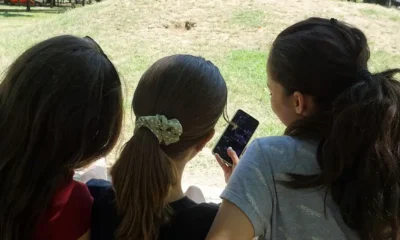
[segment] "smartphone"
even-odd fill
[[[218,154],[224,161],[226,164],[231,166],[233,162],[227,154],[227,150],[230,146],[235,151],[238,157],[242,155],[246,147],[256,130],[260,122],[242,110],[239,109],[236,113],[231,121],[227,127],[213,150],[213,154]]]

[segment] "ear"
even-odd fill
[[[308,95],[306,95],[300,92],[297,91],[293,93],[293,104],[296,114],[303,116],[308,116],[312,114],[314,110],[314,107],[315,105],[312,97]]]
[[[202,150],[208,142],[212,139],[215,134],[215,129],[211,129],[213,130],[201,141],[197,144],[196,144],[195,148],[197,152],[203,151]]]

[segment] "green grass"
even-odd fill
[[[388,69],[399,68],[400,68],[400,62],[399,55],[395,54],[392,54],[385,51],[375,51],[371,56],[371,58],[369,64],[371,72],[380,72]]]
[[[379,11],[375,9],[369,8],[363,8],[365,9],[360,9],[360,11],[363,15],[372,16],[379,16]]]
[[[233,50],[229,52],[216,62],[220,69],[227,83],[229,92],[228,99],[228,109],[229,117],[232,117],[238,107],[252,115],[262,123],[259,128],[256,134],[256,137],[281,134],[284,129],[272,112],[269,106],[269,94],[266,83],[267,79],[266,72],[266,64],[267,56],[266,52],[254,50],[239,49],[241,50]],[[222,133],[223,127],[227,125],[225,121],[221,121],[218,126],[219,132],[217,133]],[[211,145],[215,143],[214,141]]]
[[[399,14],[394,14],[390,16],[389,15],[389,20],[397,22],[400,22],[400,11]]]
[[[359,10],[362,15],[371,18],[376,19],[387,20],[395,22],[400,22],[400,11],[393,9],[387,9],[383,7],[379,6],[373,6],[374,8],[369,7],[367,8],[363,8]],[[385,10],[387,11],[382,11]]]
[[[4,21],[8,21],[8,24],[17,24],[18,26],[22,26],[22,24],[26,24],[32,21],[37,20],[44,19],[52,16],[53,15],[63,13],[69,9],[66,7],[61,7],[49,8],[32,6],[30,12],[26,12],[26,6],[18,6],[4,5],[0,5],[0,21]]]
[[[242,26],[253,27],[251,28],[261,27],[263,24],[265,17],[266,16],[264,12],[260,10],[239,10],[235,11],[231,19],[232,23],[237,24]]]
[[[55,21],[63,21],[64,12],[68,11],[69,8],[63,7],[48,8],[40,7],[32,7],[30,12],[26,12],[26,6],[16,6],[0,5],[0,40],[2,44],[0,44],[0,74],[6,66],[10,64],[13,59],[25,49],[37,41],[37,39],[31,34],[41,36],[43,31],[48,27],[50,31],[46,36],[54,35],[49,26]]]
[[[245,81],[251,84],[252,83],[258,84],[259,82],[265,83],[266,77],[266,64],[267,56],[266,52],[259,51],[253,50],[233,50],[226,56],[224,58],[226,62],[224,75],[229,78],[230,77],[240,78],[232,80],[234,82],[240,80]]]

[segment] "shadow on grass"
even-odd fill
[[[29,13],[37,13],[54,14],[58,14],[63,13],[69,9],[54,9],[54,10],[49,8],[48,10],[40,9],[34,9],[34,7],[31,7],[31,11]],[[24,9],[0,9],[0,14],[2,13],[6,13],[11,14],[16,13],[16,15],[19,13],[28,13],[26,10],[26,7],[21,7]],[[18,14],[20,15],[22,14]]]
[[[40,7],[40,9],[36,9],[37,6],[31,6],[31,11],[28,13],[35,13],[54,14],[58,14],[63,13],[72,8],[71,6],[57,6],[53,8],[49,7],[51,6]],[[21,4],[21,6],[12,6],[8,5],[0,4],[0,14],[3,13],[9,13],[7,14],[14,13],[27,13],[25,4]],[[19,15],[17,14],[12,14],[15,15]]]
[[[7,18],[20,17],[28,17],[28,18],[32,17],[32,15],[28,15],[24,14],[15,13],[1,12],[0,10],[0,18],[3,17]]]

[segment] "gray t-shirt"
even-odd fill
[[[286,240],[301,240],[305,239],[318,240],[359,239],[358,235],[343,222],[339,208],[328,194],[325,216],[324,207],[325,189],[307,189],[295,190],[284,187],[279,181],[288,179],[285,173],[295,173],[307,175],[319,173],[320,169],[316,159],[317,141],[306,141],[286,136],[271,137],[254,140],[240,161],[221,197],[233,203],[245,213],[250,220],[259,239]]]

